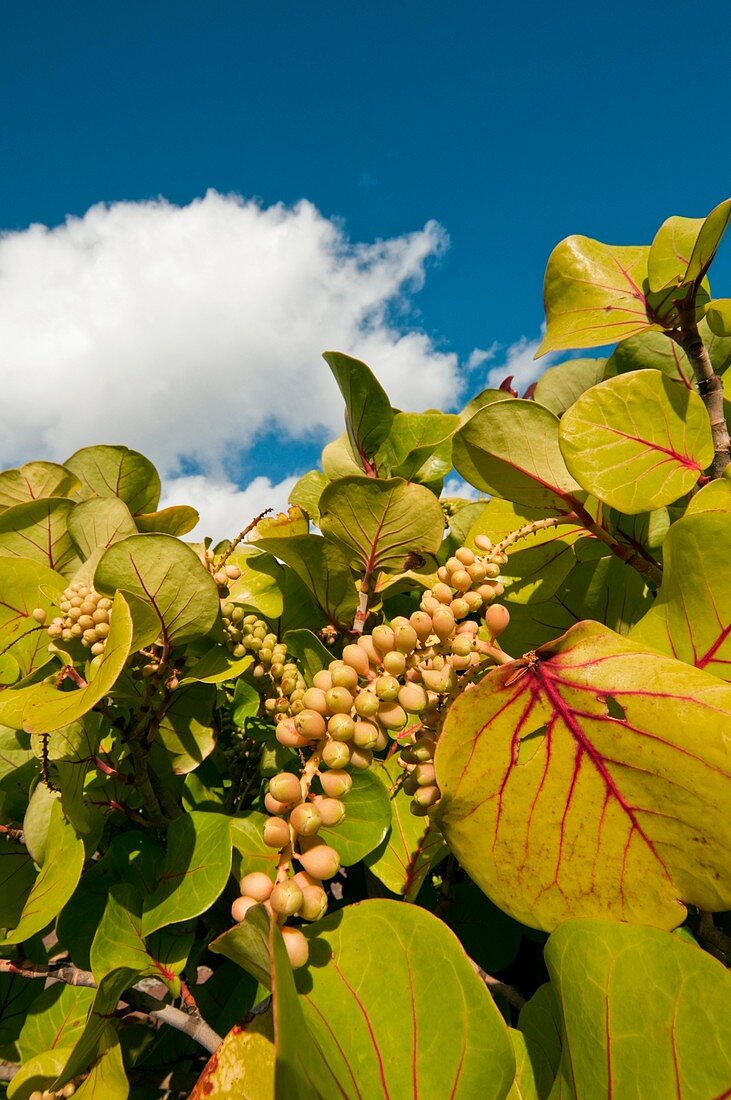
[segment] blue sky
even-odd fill
[[[546,258],[556,241],[575,231],[620,244],[648,241],[665,215],[702,215],[731,191],[731,152],[729,148],[728,3],[583,3],[371,2],[210,2],[129,0],[124,4],[7,0],[0,10],[0,228],[18,232],[35,222],[52,227],[98,203],[137,202],[162,197],[182,207],[212,189],[269,204],[307,199],[352,242],[394,240],[436,221],[450,240],[423,260],[423,287],[387,297],[388,323],[424,330],[435,353],[454,354],[463,365],[473,350],[537,337],[542,318],[541,285]],[[251,429],[259,444],[229,459],[226,473],[238,480],[269,470],[275,479],[309,464],[321,438],[292,440],[282,429],[277,448],[261,426]],[[718,260],[714,284],[720,293],[731,272],[728,248]],[[484,373],[457,369],[467,391],[484,384]],[[39,253],[34,262],[48,269],[48,256]]]

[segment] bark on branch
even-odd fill
[[[699,332],[695,316],[695,300],[693,297],[688,303],[678,306],[681,323],[680,331],[676,339],[685,352],[693,368],[699,393],[706,407],[710,421],[714,450],[714,458],[708,473],[712,479],[722,477],[731,459],[731,442],[725,418],[723,403],[724,396],[721,378],[716,374],[707,349]]]

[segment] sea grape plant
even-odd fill
[[[565,358],[520,399],[509,386],[481,392],[459,413],[397,411],[367,365],[338,352],[324,356],[344,399],[346,430],[294,487],[287,515],[233,518],[230,542],[186,542],[199,517],[188,507],[159,508],[160,478],[147,458],[122,446],[87,446],[60,464],[38,460],[0,474],[0,931],[0,1059],[9,1100],[176,1097],[319,1098],[622,1098],[731,1096],[728,952],[731,902],[731,484],[723,380],[731,359],[730,300],[712,298],[706,275],[731,214],[731,199],[703,219],[669,218],[648,247],[613,247],[575,236],[555,248],[546,272],[544,352],[615,346],[600,358]],[[445,498],[444,479],[454,470],[477,494]]]

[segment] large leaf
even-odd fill
[[[411,480],[425,480],[419,473],[426,463],[435,456],[442,462],[441,477],[451,469],[451,439],[460,422],[458,416],[431,410],[424,413],[397,413],[394,417],[390,432],[382,444],[377,457],[378,468],[391,475]],[[440,472],[432,462],[428,468],[434,477]]]
[[[72,724],[89,711],[110,691],[121,673],[129,654],[132,635],[132,622],[128,605],[122,594],[117,592],[112,606],[110,631],[99,663],[86,686],[68,692],[47,682],[4,693],[0,703],[0,721],[30,733],[47,733]]]
[[[36,609],[43,609],[49,622],[66,584],[64,578],[40,562],[23,559],[0,558],[0,651],[11,653],[18,664],[20,676],[25,677],[51,660],[48,632],[34,619],[32,612]]]
[[[192,531],[198,523],[200,518],[199,513],[189,505],[174,505],[155,512],[139,514],[135,514],[134,521],[138,530],[142,533],[164,533],[174,536],[180,537]]]
[[[224,889],[231,869],[232,844],[229,818],[218,813],[192,812],[175,820],[168,829],[168,845],[165,860],[160,870],[158,885],[154,892],[146,898],[142,922],[143,931],[146,936],[163,926],[197,916],[210,907]]]
[[[280,542],[272,540],[273,553],[264,553],[251,546],[240,547],[229,557],[228,562],[239,567],[241,571],[241,577],[229,585],[229,601],[236,603],[245,604],[271,620],[281,617],[283,607],[282,588],[283,581],[282,568],[276,559]]]
[[[395,478],[384,480],[368,478],[348,477],[333,483],[324,491],[320,500],[320,525],[323,533],[346,547],[364,570],[373,573],[381,571],[396,573],[408,568],[411,555],[434,555],[439,548],[444,532],[443,512],[435,496],[426,488]]]
[[[122,993],[132,985],[137,978],[137,973],[132,969],[122,968],[110,972],[99,983],[82,1032],[69,1052],[61,1070],[50,1088],[55,1091],[87,1069],[94,1060],[110,1046],[109,1041],[105,1042],[105,1036],[109,1036],[109,1022],[115,1011]]]
[[[731,1077],[731,977],[720,962],[676,936],[648,927],[633,927],[607,920],[584,920],[567,922],[551,936],[545,950],[546,960],[560,1003],[563,1028],[563,1053],[553,1097],[637,1097],[721,1098],[728,1096]]]
[[[259,545],[264,549],[277,554],[297,575],[313,595],[331,622],[349,626],[352,622],[357,604],[356,590],[348,559],[340,546],[329,539],[309,534],[280,540],[263,540]]]
[[[346,407],[346,424],[351,444],[364,469],[369,468],[379,446],[388,434],[393,417],[393,412],[387,395],[369,368],[359,360],[338,352],[326,352],[323,357],[329,366],[342,393]]]
[[[75,453],[63,464],[76,475],[82,486],[78,494],[82,500],[94,497],[118,497],[127,504],[132,514],[153,512],[157,508],[161,487],[159,475],[150,461],[137,452],[122,446],[99,445],[83,448]]]
[[[77,551],[83,559],[89,558],[96,549],[105,549],[113,543],[137,533],[137,528],[127,505],[121,499],[113,498],[93,498],[78,504],[70,514],[68,522],[69,533]]]
[[[136,888],[130,883],[118,883],[110,888],[105,907],[94,936],[90,951],[91,970],[98,985],[109,972],[126,967],[140,974],[156,974],[160,970],[149,953],[142,931],[142,899]]]
[[[454,465],[460,475],[481,490],[529,507],[555,508],[563,502],[566,495],[581,489],[566,467],[558,442],[559,420],[553,413],[535,402],[523,400],[493,403],[477,412],[454,437],[453,450]]]
[[[45,988],[31,1006],[18,1039],[18,1049],[23,1061],[56,1047],[73,1045],[86,1021],[88,1011],[94,997],[93,989],[56,983]]]
[[[648,264],[649,285],[653,291],[659,291],[669,286],[698,285],[708,270],[731,218],[731,199],[727,199],[715,207],[706,218],[669,217],[663,224],[654,239],[650,250]]]
[[[417,817],[411,813],[412,798],[402,790],[403,771],[394,756],[375,767],[375,774],[386,790],[391,804],[391,826],[380,845],[365,857],[365,865],[392,893],[403,895],[407,901],[413,901],[418,893],[430,868],[447,853],[443,838],[429,817]]]
[[[18,469],[9,469],[0,473],[0,510],[43,498],[58,497],[68,497],[78,488],[79,482],[76,476],[63,466],[55,463],[40,461],[36,461],[25,464]]]
[[[311,966],[294,974],[307,1023],[345,1097],[386,1096],[394,1100],[418,1097],[505,1098],[514,1078],[515,1062],[507,1029],[484,984],[475,973],[457,938],[443,923],[420,908],[386,900],[370,900],[347,907],[304,930],[311,944]],[[442,1020],[449,1020],[449,1027],[434,1027],[435,1003]],[[336,1035],[328,1021],[343,1022]]]
[[[616,348],[610,358],[606,361],[605,378],[643,369],[652,369],[661,371],[670,378],[682,382],[687,386],[692,386],[693,371],[687,356],[679,344],[664,333],[656,330],[650,330],[622,341]]]
[[[607,359],[588,359],[582,358],[569,360],[551,367],[544,371],[537,383],[533,395],[534,400],[548,409],[559,417],[586,391],[603,379]]]
[[[212,1056],[190,1095],[190,1100],[272,1100],[274,1092],[275,1050],[272,1016],[268,1013],[255,1016],[244,1025],[236,1024],[224,1038],[222,1044]]]
[[[167,642],[179,644],[207,634],[213,626],[219,613],[220,603],[215,583],[193,550],[172,536],[161,534],[133,535],[110,546],[101,557],[94,576],[95,588],[104,594],[111,595],[118,590],[128,592],[153,610],[159,622],[162,635]]]
[[[731,688],[698,670],[647,651],[598,624],[585,621],[527,659],[500,667],[451,706],[436,753],[437,778],[443,792],[441,824],[451,849],[475,881],[501,908],[529,926],[550,930],[567,918],[601,914],[671,929],[683,922],[686,902],[714,912],[731,906],[731,821],[725,811],[731,792],[731,763],[727,741]]]
[[[560,446],[567,466],[583,487],[603,501],[626,513],[644,512],[671,503],[690,490],[713,457],[713,446],[707,413],[701,399],[684,386],[674,383],[657,371],[636,371],[610,379],[586,392],[562,418],[560,426]]]
[[[318,834],[337,851],[344,866],[356,864],[380,845],[391,825],[391,808],[388,795],[383,784],[372,771],[354,772],[352,788],[344,798],[345,816],[340,824],[332,828],[322,827]]]
[[[583,236],[571,236],[559,243],[549,257],[544,284],[544,302],[547,324],[545,335],[537,354],[542,355],[551,350],[605,346],[652,327],[653,322],[648,315],[646,296],[647,270],[649,248],[642,246],[610,246]]]
[[[713,480],[693,496],[685,512],[685,516],[707,511],[731,511],[731,482],[727,477]]]
[[[60,496],[17,505],[0,513],[0,557],[23,558],[37,561],[60,573],[67,573],[79,563],[67,527],[69,515],[74,507],[73,502]]]
[[[0,851],[0,928],[14,928],[19,922],[25,903],[37,877],[33,861],[25,846],[9,841],[4,841]]]
[[[213,725],[213,711],[216,695],[215,687],[211,684],[200,684],[180,685],[159,724],[158,737],[168,756],[169,764],[175,774],[182,775],[194,770],[215,749],[215,737]]]
[[[711,511],[688,515],[672,525],[663,547],[664,557],[663,581],[654,605],[632,631],[631,638],[639,644],[650,646],[726,680],[731,680],[731,585],[720,580],[728,569],[731,558],[731,525],[727,511]]]
[[[289,495],[289,503],[297,506],[305,512],[315,524],[319,522],[319,500],[323,490],[329,484],[329,480],[320,470],[310,470],[297,481]]]
[[[26,899],[17,925],[0,942],[4,945],[20,943],[43,930],[60,911],[72,895],[79,881],[84,859],[84,843],[78,837],[75,830],[64,818],[60,802],[54,799],[51,808],[51,815],[43,862],[38,875]]]

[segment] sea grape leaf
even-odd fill
[[[723,807],[728,804],[731,767],[727,743],[731,688],[698,669],[648,651],[599,624],[584,621],[528,658],[498,668],[454,702],[446,719],[436,753],[437,778],[443,793],[439,822],[453,853],[492,900],[522,923],[549,931],[567,918],[600,915],[672,929],[683,922],[686,903],[715,912],[731,906],[731,877],[728,860],[731,826]]]
[[[104,1049],[97,1061],[93,1065],[89,1074],[74,1094],[79,1100],[127,1100],[129,1093],[129,1083],[125,1070],[121,1045],[112,1029],[107,1034],[110,1040],[113,1036],[114,1041]]]
[[[272,981],[269,936],[269,918],[263,906],[255,906],[248,911],[245,920],[235,925],[209,943],[209,950],[216,954],[221,954],[244,969],[266,988],[271,988]]]
[[[707,511],[731,511],[731,481],[726,478],[713,479],[693,496],[685,512],[685,517]]]
[[[279,854],[263,841],[263,828],[268,816],[257,811],[249,811],[230,819],[231,839],[233,846],[233,875],[240,881],[245,875],[255,871],[261,871],[275,878]]]
[[[443,458],[445,465],[443,473],[448,473],[451,466],[451,439],[460,422],[457,415],[431,410],[424,413],[411,413],[397,412],[394,416],[390,431],[383,441],[376,457],[376,465],[380,471],[412,481],[430,458],[436,454]]]
[[[105,648],[98,665],[86,686],[70,691],[62,690],[48,682],[22,688],[7,693],[0,702],[0,720],[9,725],[24,729],[29,733],[48,733],[76,722],[110,691],[121,673],[129,653],[132,636],[132,622],[128,605],[122,594],[118,592],[114,599],[111,612],[111,625]]]
[[[200,519],[199,513],[193,507],[186,505],[173,505],[158,511],[135,514],[134,519],[137,530],[141,533],[163,533],[179,537],[189,533],[196,527]]]
[[[670,286],[680,286],[686,281],[685,277],[693,250],[704,223],[704,219],[679,216],[671,216],[665,221],[657,232],[650,247],[648,262],[648,281],[651,291],[658,292]]]
[[[408,568],[413,555],[420,557],[437,553],[444,533],[444,515],[436,497],[424,487],[395,478],[385,480],[370,478],[346,477],[334,482],[323,492],[320,502],[320,526],[325,536],[334,539],[352,554],[364,570],[373,573],[380,571],[399,573]]]
[[[447,853],[444,838],[429,817],[417,817],[411,813],[411,797],[402,790],[403,771],[394,756],[374,767],[374,773],[386,790],[391,804],[391,826],[380,845],[365,857],[364,862],[371,872],[392,892],[402,896],[408,901],[413,901],[418,893],[430,868]]]
[[[64,818],[60,802],[54,799],[51,809],[51,815],[43,862],[38,875],[26,899],[17,925],[7,932],[1,943],[5,946],[22,942],[44,929],[60,911],[74,892],[80,878],[84,860],[84,845],[73,827]]]
[[[596,919],[569,921],[551,935],[545,950],[546,963],[561,1006],[563,1054],[552,1097],[616,1096],[621,1097],[721,1097],[727,1095],[731,1078],[731,1016],[721,1007],[731,1002],[731,977],[722,964],[695,946],[658,929]]]
[[[536,1069],[537,1081],[548,1086],[541,1091],[541,1099],[550,1092],[551,1083],[558,1072],[562,1053],[562,1029],[560,1009],[553,986],[549,981],[540,986],[520,1011],[518,1025],[520,1031],[523,1036],[532,1062]]]
[[[190,812],[172,822],[167,831],[168,846],[164,862],[160,870],[157,888],[145,900],[142,925],[145,936],[166,925],[197,916],[210,907],[224,889],[230,872],[232,845],[229,818],[223,814],[203,812]]]
[[[277,619],[281,616],[283,608],[283,570],[275,556],[282,556],[277,552],[278,541],[271,554],[264,553],[252,546],[239,547],[228,557],[228,563],[239,567],[242,574],[239,579],[230,583],[228,600],[233,603],[247,605],[269,620]]]
[[[651,510],[673,502],[691,489],[713,457],[713,446],[707,412],[699,396],[655,371],[635,371],[608,380],[586,392],[562,418],[560,426],[560,446],[567,466],[585,489],[618,510],[632,514]]]
[[[112,543],[137,533],[137,528],[127,505],[121,500],[115,497],[109,498],[92,498],[76,505],[68,519],[69,534],[80,557],[85,560],[98,548],[106,549]]]
[[[421,1096],[472,1098],[476,1096],[499,1099],[507,1095],[515,1074],[515,1061],[506,1025],[480,978],[476,975],[457,938],[443,923],[423,909],[389,900],[370,900],[351,905],[303,930],[310,942],[311,966],[294,973],[305,1021],[346,1097],[385,1095],[397,1100]],[[449,1028],[433,1028],[435,999],[443,1019],[449,1019]],[[325,1021],[348,1021],[336,1036]],[[383,982],[383,973],[390,975],[386,988]]]
[[[363,467],[370,466],[377,449],[389,433],[394,415],[387,395],[369,368],[359,360],[338,352],[325,352],[323,357],[330,368],[344,399],[346,408],[346,427],[351,444]]]
[[[71,540],[67,525],[69,515],[74,507],[73,502],[65,498],[53,497],[13,506],[0,513],[0,557],[28,559],[39,562],[64,575],[76,567],[78,559]]]
[[[310,518],[315,523],[319,523],[319,500],[323,490],[329,484],[329,480],[320,470],[310,470],[297,481],[289,495],[289,503],[300,507]]]
[[[274,1093],[275,1055],[273,1020],[271,1012],[258,1014],[243,1025],[237,1024],[225,1036],[221,1045],[211,1057],[190,1095],[190,1100],[272,1100]]]
[[[594,359],[571,359],[546,369],[537,382],[532,398],[559,417],[586,391],[603,379],[607,360],[602,358]]]
[[[339,545],[327,538],[310,534],[293,537],[285,540],[262,540],[261,547],[278,555],[297,575],[313,595],[329,620],[335,624],[351,625],[357,604],[357,597],[352,573],[347,557]]]
[[[324,474],[328,482],[347,476],[356,476],[363,477],[367,476],[356,459],[346,432],[326,445],[322,452],[321,460]]]
[[[459,414],[460,426],[463,426],[478,411],[490,404],[503,401],[509,401],[513,399],[511,394],[505,390],[499,389],[486,388],[481,391],[465,405],[461,413]]]
[[[653,327],[653,322],[648,315],[647,294],[647,271],[649,246],[610,246],[583,236],[570,236],[556,246],[549,257],[544,284],[544,304],[548,326],[536,356],[555,350],[595,347],[611,344]]]
[[[95,445],[78,450],[63,464],[77,476],[82,485],[77,495],[83,500],[93,497],[118,497],[127,505],[132,514],[154,512],[159,502],[161,487],[159,475],[150,461],[137,452],[122,446]]]
[[[309,533],[309,521],[298,505],[290,505],[287,512],[282,512],[272,515],[263,515],[249,532],[248,537],[252,543],[265,538],[278,540]]]
[[[6,470],[0,473],[0,510],[43,498],[60,497],[68,497],[80,486],[76,476],[63,466],[55,463],[42,461],[34,461],[25,464],[19,468]]]
[[[214,684],[204,683],[183,684],[175,692],[170,705],[162,716],[158,731],[159,740],[168,755],[171,768],[175,775],[183,775],[193,770],[213,752],[216,743],[212,720],[216,694]]]
[[[344,866],[350,866],[357,863],[379,846],[391,826],[391,807],[388,794],[382,783],[372,771],[354,771],[352,775],[352,788],[343,799],[345,818],[335,827],[321,827],[318,833],[326,842],[337,851]]]
[[[664,559],[663,581],[654,604],[632,631],[631,638],[638,644],[654,648],[725,680],[731,680],[731,585],[718,582],[731,561],[731,524],[725,511],[709,511],[687,515],[672,525],[663,547]]]
[[[452,929],[470,958],[490,973],[501,970],[509,965],[518,953],[522,935],[521,925],[493,904],[477,886],[468,879],[437,888],[427,881],[419,893],[417,903],[440,918]]]
[[[313,631],[304,629],[288,630],[283,638],[288,648],[288,653],[298,660],[308,686],[312,686],[313,677],[319,671],[327,668],[329,663],[333,660],[333,654],[322,643]]]
[[[18,1072],[9,1083],[7,1091],[8,1100],[30,1100],[31,1096],[49,1088],[62,1068],[71,1051],[71,1047],[59,1047],[53,1050],[47,1050],[25,1062]]]
[[[537,1054],[529,1049],[525,1036],[518,1030],[510,1028],[509,1033],[516,1061],[516,1077],[506,1100],[548,1100],[554,1078],[547,1063]]]
[[[56,1047],[72,1046],[83,1029],[89,1008],[94,998],[93,989],[56,983],[42,990],[29,1009],[18,1039],[18,1049],[23,1062]]]
[[[670,378],[691,387],[693,379],[693,371],[689,361],[681,346],[663,332],[655,330],[648,331],[629,338],[618,344],[611,356],[606,362],[605,379],[618,375],[643,369],[652,369],[659,370]]]
[[[134,984],[138,976],[134,969],[122,968],[110,972],[99,983],[83,1029],[76,1041],[52,1085],[48,1086],[52,1091],[58,1091],[64,1085],[89,1067],[90,1063],[111,1044],[104,1042],[105,1036],[109,1036],[109,1021],[116,1009],[120,998],[124,991]]]
[[[208,634],[219,615],[220,604],[216,584],[193,550],[174,537],[163,534],[137,534],[111,545],[101,557],[94,576],[95,589],[108,596],[119,590],[128,592],[153,610],[158,619],[162,636],[167,642],[179,644]]]
[[[33,861],[25,846],[11,841],[4,841],[0,853],[0,928],[14,928],[18,924],[27,898],[32,888],[37,876]]]
[[[194,683],[217,684],[236,679],[253,664],[253,658],[250,653],[241,658],[234,658],[225,647],[211,645],[198,660],[186,670],[183,678],[180,682],[181,686]]]
[[[34,1001],[43,994],[43,990],[41,981],[29,980],[21,974],[4,973],[0,975],[0,1058],[11,1063],[18,1063],[21,1057],[17,1041],[21,1032],[25,1025]]]
[[[22,679],[45,665],[51,658],[48,648],[50,639],[46,631],[33,617],[32,613],[36,608],[46,612],[46,623],[50,622],[61,594],[66,585],[64,578],[41,562],[23,559],[0,558],[0,650],[11,654],[17,662],[20,675]]]
[[[716,299],[712,300],[707,304],[705,316],[709,327],[714,335],[721,337],[727,337],[731,336],[731,299]]]
[[[539,529],[507,546],[508,562],[501,566],[501,580],[505,587],[505,601],[519,603],[538,602],[550,598],[563,583],[576,563],[572,547],[576,540],[585,536],[587,531],[577,522]],[[547,510],[519,506],[495,496],[481,511],[477,520],[469,530],[464,541],[469,548],[476,550],[474,539],[480,534],[487,535],[495,545],[507,536],[533,522],[547,517]]]
[[[508,403],[502,402],[491,404],[475,414],[455,435],[453,446],[454,465],[460,475],[480,490],[529,507],[556,509],[565,503],[566,496],[582,488],[568,471],[559,447],[559,420],[551,411],[532,401],[513,399]]]

